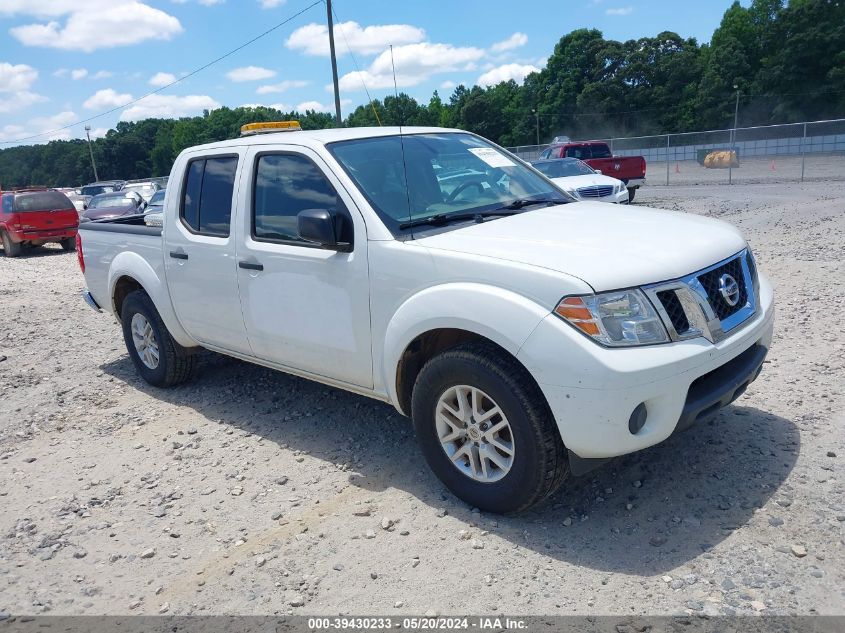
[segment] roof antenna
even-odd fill
[[[393,76],[395,95],[397,102],[397,107],[399,111],[399,134],[402,157],[408,214],[408,220],[411,220],[410,184],[407,171],[407,164],[405,156],[404,139],[403,137],[402,126],[404,115],[399,99],[398,86],[396,77],[395,66],[393,51],[393,46],[391,43],[390,48],[391,61]]]

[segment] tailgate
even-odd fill
[[[620,179],[625,179],[644,178],[646,171],[646,164],[644,158],[640,156],[632,156],[626,157],[618,156],[609,158],[593,159],[585,161],[593,168],[599,170],[605,175]]]
[[[74,207],[70,209],[44,210],[32,211],[21,211],[16,214],[18,222],[24,231],[29,231],[48,232],[62,229],[75,228],[79,225],[79,217]]]

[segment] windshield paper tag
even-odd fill
[[[515,163],[504,155],[492,148],[471,148],[467,150],[490,166],[495,168],[515,166]]]

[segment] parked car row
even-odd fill
[[[65,251],[75,250],[75,240],[79,224],[92,221],[111,220],[126,216],[141,215],[156,210],[160,211],[164,196],[164,190],[159,178],[133,181],[114,180],[95,182],[77,189],[71,188],[50,189],[43,187],[6,191],[0,192],[0,240],[5,257],[17,257],[26,249],[34,248],[49,243],[59,243]],[[155,199],[156,205],[151,204]]]

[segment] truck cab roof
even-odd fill
[[[313,147],[326,145],[334,142],[359,139],[402,135],[441,133],[448,132],[467,133],[463,130],[435,127],[411,126],[386,126],[384,127],[365,127],[311,130],[283,131],[241,137],[234,139],[193,146],[182,151],[190,153],[200,153],[233,147],[286,143]]]

